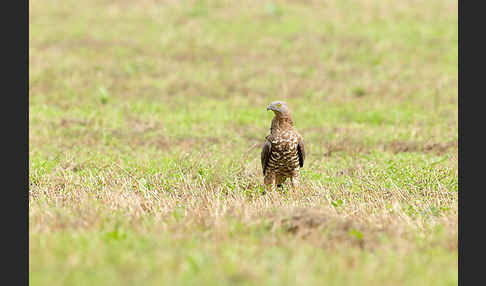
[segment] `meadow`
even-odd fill
[[[458,285],[458,54],[457,1],[382,0],[302,1],[204,1],[148,0],[29,1],[29,284],[35,285]],[[307,156],[302,173],[302,190],[296,193],[286,184],[283,191],[262,194],[263,178],[259,154],[273,115],[265,108],[272,100],[286,100],[293,112],[296,129],[305,139]]]

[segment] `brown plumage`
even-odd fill
[[[300,187],[300,170],[303,166],[305,158],[305,149],[303,140],[301,135],[294,130],[293,122],[290,110],[285,102],[279,101],[271,103],[266,110],[272,110],[275,115],[271,123],[270,135],[267,136],[261,152],[261,160],[264,177],[264,183],[268,189],[274,189],[276,184],[279,187],[290,177],[293,188],[295,189]]]

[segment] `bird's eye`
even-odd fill
[[[279,107],[280,109],[281,105],[280,102],[279,104],[278,102],[277,107]]]

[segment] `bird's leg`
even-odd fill
[[[276,187],[278,188],[282,188],[283,190],[283,183],[284,183],[286,179],[287,178],[281,175],[276,175]]]
[[[264,182],[266,191],[274,191],[275,189],[275,184],[276,176],[274,172],[267,172],[264,177]]]
[[[291,184],[294,192],[297,192],[295,191],[300,190],[300,180],[301,182],[300,172],[296,172],[291,178]]]

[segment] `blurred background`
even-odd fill
[[[160,134],[171,138],[228,136],[233,140],[261,140],[268,129],[271,116],[264,108],[273,100],[287,100],[294,111],[296,124],[314,144],[322,145],[337,133],[346,136],[346,129],[366,125],[365,134],[374,128],[391,133],[386,139],[408,139],[412,136],[420,140],[457,138],[457,3],[453,1],[385,1],[363,0],[321,1],[99,1],[49,1],[30,1],[30,87],[31,127],[46,123],[76,125],[72,120],[86,120],[93,124],[91,130],[112,133],[114,139],[124,140],[128,132],[153,126]],[[60,139],[67,128],[55,128],[49,131]],[[76,135],[76,140],[96,140],[95,136]],[[31,145],[41,138],[31,135]],[[396,129],[397,124],[409,126],[401,130]],[[338,132],[330,132],[333,127],[345,129]],[[32,132],[40,132],[40,128],[31,128]]]

